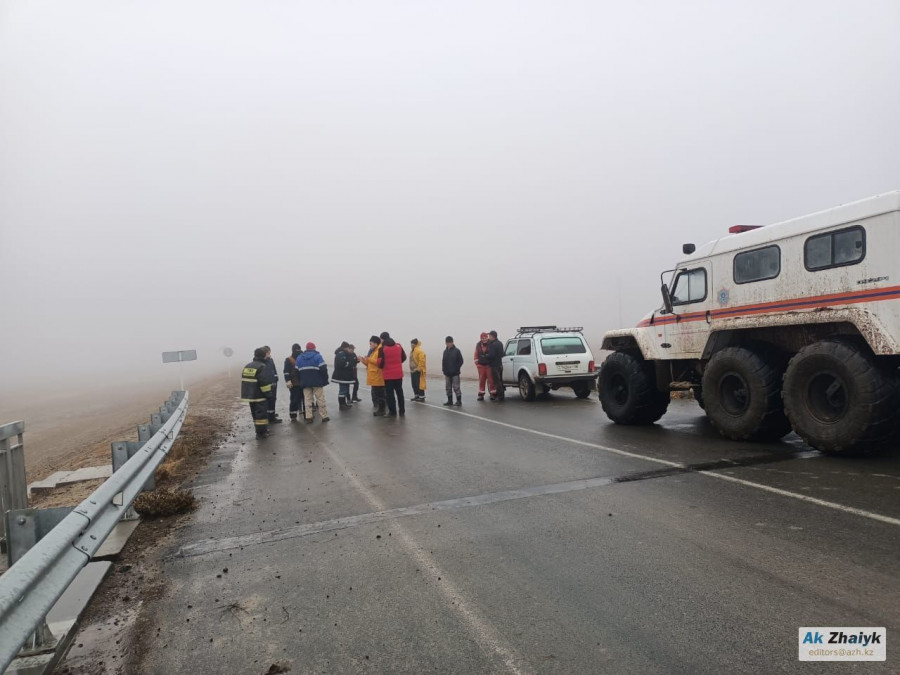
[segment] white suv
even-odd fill
[[[508,340],[503,358],[503,384],[517,385],[522,399],[530,401],[534,400],[537,393],[544,393],[564,387],[571,387],[578,398],[587,398],[597,377],[594,358],[580,327],[560,328],[553,326],[520,327],[515,337]]]

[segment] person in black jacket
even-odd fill
[[[354,364],[353,371],[354,381],[352,391],[351,402],[360,402],[363,400],[357,396],[358,394],[360,386],[357,368]],[[359,357],[355,353],[355,345],[350,344],[350,351],[358,364],[360,361]]]
[[[291,356],[287,357],[284,362],[283,374],[290,393],[289,417],[292,422],[297,420],[298,416],[305,413],[305,406],[304,397],[298,374],[296,370],[296,358],[302,353],[302,349],[300,345],[296,343],[292,345]]]
[[[266,349],[261,347],[255,350],[253,360],[242,369],[241,392],[241,401],[249,404],[257,438],[266,438],[269,434],[268,426],[269,422],[269,401],[274,398],[274,387],[277,382],[277,375],[273,379],[266,364]]]
[[[453,394],[455,393],[457,406],[461,406],[461,399],[460,378],[461,370],[464,360],[461,352],[455,345],[452,336],[447,336],[445,340],[446,347],[442,359],[442,371],[445,377],[445,381],[447,401],[444,405],[447,406],[453,405]]]
[[[352,407],[350,392],[350,386],[354,383],[356,366],[358,359],[352,352],[349,343],[345,341],[335,350],[334,369],[331,381],[339,384],[339,410],[346,410]]]
[[[271,354],[271,349],[268,345],[262,348],[267,351],[264,363],[267,370],[267,376],[273,380],[272,391],[272,397],[268,401],[268,421],[271,423],[281,423],[284,421],[276,414],[277,385],[278,379],[277,372],[277,368]]]
[[[497,331],[493,330],[489,332],[489,340],[488,351],[491,369],[496,391],[497,400],[505,400],[505,389],[502,376],[503,366],[502,360],[504,355],[504,349],[502,344],[498,339]]]

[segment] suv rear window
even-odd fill
[[[578,353],[584,353],[587,351],[584,343],[580,337],[549,337],[541,339],[541,349],[544,355],[556,355]]]

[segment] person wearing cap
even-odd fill
[[[267,371],[267,377],[275,381],[272,387],[272,395],[268,402],[268,421],[271,423],[281,423],[284,421],[276,414],[277,385],[278,381],[277,372],[277,368],[271,354],[271,348],[267,346],[262,347],[266,352],[266,356],[264,361]]]
[[[453,405],[453,394],[455,393],[457,406],[461,406],[461,399],[460,378],[461,370],[464,360],[461,352],[455,345],[452,336],[445,337],[445,349],[442,359],[442,371],[445,378],[445,383],[447,399],[445,406]]]
[[[339,347],[335,350],[334,367],[332,381],[339,384],[339,410],[349,410],[352,406],[350,399],[350,387],[354,382],[354,375],[358,358],[352,353],[349,342],[343,341]]]
[[[505,401],[505,389],[502,378],[504,349],[502,344],[498,338],[498,334],[495,330],[489,331],[489,338],[488,347],[492,377],[496,391],[496,399],[492,398],[494,400]]]
[[[283,373],[287,387],[290,393],[289,416],[292,422],[296,421],[299,415],[303,414],[305,410],[305,404],[303,394],[303,390],[300,385],[299,374],[296,368],[296,359],[303,352],[301,347],[298,343],[292,344],[291,355],[284,360]]]
[[[274,397],[273,389],[277,378],[272,379],[265,361],[267,352],[266,348],[260,347],[254,351],[253,360],[242,369],[241,392],[241,401],[249,404],[250,410],[258,440],[269,436],[269,417],[268,412],[270,399]]]
[[[373,416],[384,416],[386,404],[385,393],[385,383],[383,374],[378,365],[378,361],[381,355],[381,338],[376,335],[371,335],[369,343],[369,349],[366,356],[359,357],[360,362],[366,366],[367,376],[367,384],[370,388],[372,401],[375,408]]]
[[[358,396],[360,385],[359,381],[357,365],[354,365],[353,368],[353,376],[354,380],[351,399],[352,402],[361,402],[362,400]],[[355,352],[355,345],[350,344],[350,351],[356,360],[356,364],[359,364],[360,359]]]
[[[410,401],[419,402],[425,402],[426,376],[426,355],[422,347],[422,343],[415,337],[411,342],[410,365],[410,370],[411,382],[414,396]]]
[[[378,365],[381,369],[384,377],[385,387],[385,394],[388,410],[387,417],[405,416],[405,403],[402,385],[403,377],[403,371],[402,364],[406,361],[407,357],[405,350],[391,338],[387,331],[380,333],[381,341],[381,353],[378,359]]]
[[[304,351],[298,356],[296,368],[299,374],[300,384],[303,388],[305,401],[305,423],[312,423],[314,415],[313,406],[314,399],[317,403],[320,416],[323,423],[329,421],[324,394],[324,388],[329,382],[327,366],[322,356],[316,349],[316,345],[312,342],[307,342]]]
[[[496,399],[496,387],[493,378],[490,361],[489,346],[489,334],[486,332],[481,332],[479,343],[476,343],[475,349],[474,358],[478,373],[479,379],[477,401],[483,401],[484,399],[486,384],[488,389],[491,401]]]

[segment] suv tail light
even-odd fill
[[[588,372],[591,373],[595,372],[595,363],[592,359],[589,363],[588,368]]]
[[[546,364],[542,363],[538,365],[538,374],[541,376],[546,376],[547,374],[547,368]]]

